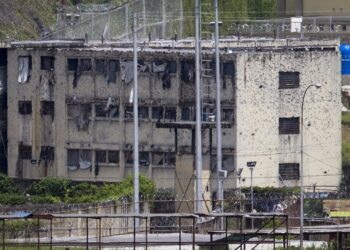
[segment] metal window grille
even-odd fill
[[[300,178],[300,172],[299,163],[286,163],[282,164],[279,164],[279,173],[281,179],[282,177],[282,180],[299,180]]]
[[[300,73],[298,72],[279,72],[279,88],[281,89],[285,89],[298,88],[300,85]]]
[[[78,59],[74,58],[69,58],[67,61],[68,66],[68,70],[71,71],[76,71],[78,67]]]
[[[19,114],[24,115],[28,115],[32,113],[32,106],[31,101],[20,101],[18,102],[19,106]]]
[[[300,117],[293,117],[291,118],[279,118],[279,134],[298,134],[300,133],[299,118]]]
[[[30,160],[32,157],[32,148],[31,146],[23,145],[19,145],[19,155],[20,159],[26,160]]]

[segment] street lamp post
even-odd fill
[[[308,86],[304,92],[302,100],[301,110],[300,131],[300,141],[301,145],[300,158],[301,156],[300,165],[300,249],[303,249],[303,236],[304,216],[304,200],[303,202],[304,196],[304,181],[303,160],[303,123],[304,113],[303,115],[304,107],[304,102],[307,92],[311,87],[315,87],[318,89],[322,86],[319,84],[313,84]]]
[[[254,208],[254,204],[253,187],[253,170],[256,165],[256,161],[251,161],[253,162],[247,162],[247,166],[250,170],[251,176],[251,184],[250,188],[251,196],[251,213],[253,213]],[[252,230],[254,227],[254,222],[252,217],[251,220]]]

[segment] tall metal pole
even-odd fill
[[[221,211],[224,212],[223,191],[223,181],[220,177],[220,173],[222,170],[222,142],[221,119],[221,92],[220,73],[220,69],[219,46],[219,35],[218,12],[218,1],[214,0],[215,18],[215,50],[216,72],[216,127],[217,149],[217,187],[218,199],[221,203]]]
[[[196,162],[195,160],[196,168],[196,212],[199,213],[203,212],[202,209],[203,208],[202,201],[202,156],[201,119],[202,118],[201,113],[201,80],[200,69],[201,71],[200,48],[200,0],[196,0],[195,5],[195,70],[196,92],[196,131],[195,135],[196,141]]]
[[[303,123],[304,113],[303,115],[304,109],[304,101],[308,90],[312,87],[320,88],[322,86],[320,85],[315,85],[313,84],[308,86],[304,92],[302,100],[301,108],[300,129],[300,144],[301,142],[300,161],[300,249],[303,249],[303,236],[304,216],[304,179],[303,160],[303,140],[304,142],[303,133]]]
[[[134,158],[133,162],[134,172],[134,213],[138,215],[140,211],[139,206],[139,150],[138,117],[138,86],[137,63],[137,40],[136,21],[137,15],[136,13],[135,2],[133,8],[133,72],[134,76],[133,95],[133,111],[134,141],[134,145],[133,152]]]
[[[250,188],[251,198],[251,213],[253,213],[254,207],[254,203],[253,188],[253,167],[250,168],[251,176],[251,184]],[[254,222],[252,217],[251,220],[252,230],[254,227]]]

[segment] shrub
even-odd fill
[[[7,194],[5,193],[0,195],[0,204],[7,205],[21,205],[26,203],[27,199],[24,195],[16,194]]]
[[[59,201],[61,200],[57,197],[52,196],[48,195],[41,196],[35,195],[33,196],[31,196],[30,199],[33,204],[53,204],[61,202]]]
[[[59,197],[61,200],[64,199],[67,190],[70,184],[70,181],[65,179],[58,178],[52,177],[46,177],[44,178],[38,182],[34,182],[27,191],[29,194],[34,195],[47,195],[57,197]]]
[[[10,178],[4,175],[0,175],[0,193],[18,193],[18,189],[13,180]]]

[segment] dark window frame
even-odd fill
[[[292,89],[299,88],[300,86],[300,72],[284,71],[280,71],[279,74],[279,89]]]
[[[50,115],[54,116],[54,113],[55,105],[54,101],[41,101],[41,114],[44,115]]]
[[[119,151],[115,150],[95,150],[95,160],[96,164],[101,165],[115,165],[119,164],[120,160],[119,153]],[[113,161],[110,155],[113,155],[111,154],[115,154],[117,160]],[[104,161],[102,161],[98,158],[104,155]],[[97,155],[100,154],[100,156]]]
[[[284,181],[293,180],[300,180],[300,164],[298,163],[281,163],[283,164],[279,164],[279,174],[280,178]]]
[[[26,145],[19,145],[18,150],[18,155],[19,159],[24,160],[31,160],[32,158],[32,146]]]
[[[284,118],[279,118],[279,134],[283,135],[284,134],[300,134],[300,118],[298,117],[282,117]]]
[[[31,101],[18,101],[18,113],[21,115],[31,115],[32,113],[32,105]]]
[[[102,119],[106,118],[111,119],[117,119],[119,116],[119,105],[113,106],[114,107],[107,111],[105,111],[105,108],[107,103],[97,103],[94,105],[95,111],[95,118],[98,119]],[[112,113],[112,111],[113,110],[116,112]]]
[[[53,56],[41,56],[41,62],[40,66],[41,65],[40,69],[43,70],[54,70],[55,64],[55,57]]]

